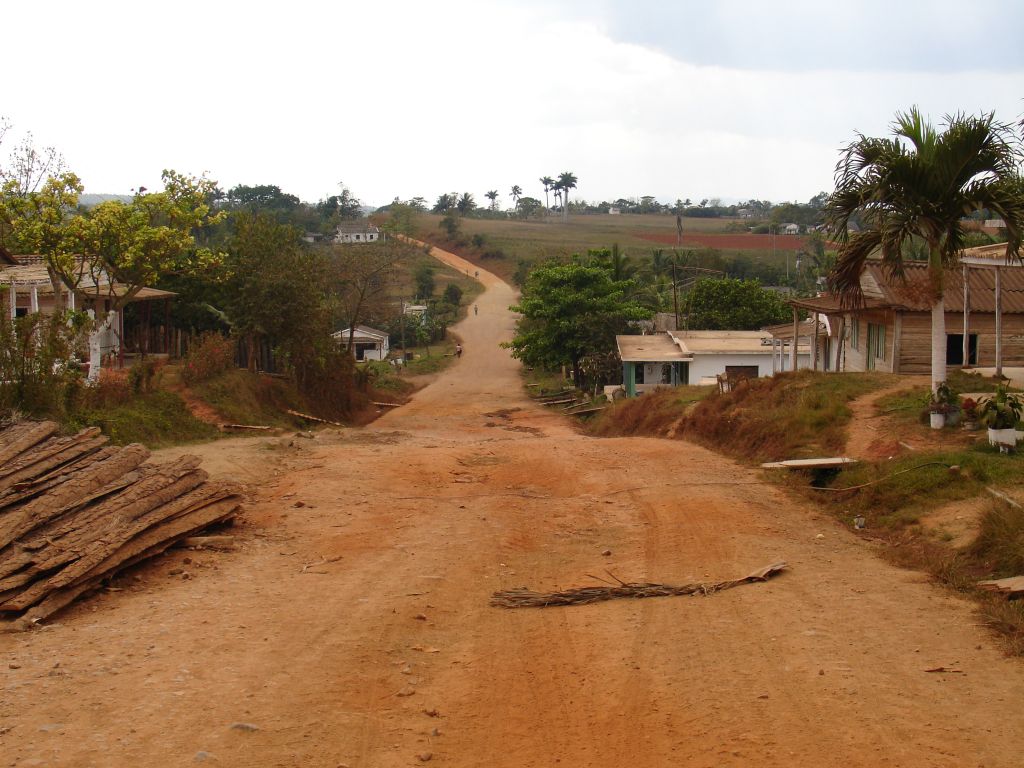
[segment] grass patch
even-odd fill
[[[869,528],[899,529],[917,523],[923,515],[947,502],[971,498],[983,493],[989,484],[1017,484],[1024,473],[1024,458],[1019,454],[1005,455],[986,444],[971,447],[965,450],[906,454],[886,462],[861,462],[838,474],[827,487],[834,488],[850,488],[866,486],[849,491],[807,491],[827,508],[848,518],[859,514],[865,517]],[[959,471],[950,471],[949,466],[960,466]]]
[[[136,396],[124,403],[104,407],[100,409],[82,409],[75,413],[67,423],[69,429],[76,430],[88,426],[98,426],[113,444],[122,445],[138,442],[152,448],[213,439],[219,434],[216,428],[197,419],[190,413],[183,400],[175,393],[164,391]]]
[[[659,389],[640,396],[619,401],[599,414],[589,426],[589,433],[600,436],[628,436],[635,435],[664,437],[680,420],[691,406],[717,391],[715,386],[679,386],[681,387]]]
[[[273,377],[251,373],[245,370],[235,369],[196,385],[191,389],[198,397],[212,407],[230,423],[263,425],[267,426],[292,427],[296,423],[294,418],[284,412],[288,409],[309,412],[306,404],[290,381]]]
[[[758,462],[831,455],[842,451],[846,440],[846,426],[852,415],[848,405],[851,400],[884,386],[888,380],[884,374],[849,374],[837,375],[804,370],[750,380],[728,393],[713,392],[694,407],[683,419],[678,433],[720,452],[739,458]]]

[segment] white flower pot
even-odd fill
[[[933,412],[930,415],[930,425],[932,429],[942,429],[945,425],[945,414]]]
[[[988,428],[988,435],[989,443],[995,446],[1004,445],[1013,447],[1017,444],[1018,434],[1015,428],[1001,429],[996,429]]]

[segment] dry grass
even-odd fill
[[[758,462],[840,454],[846,442],[846,426],[852,416],[848,404],[851,400],[885,385],[887,380],[883,374],[848,374],[840,376],[809,371],[801,371],[748,381],[727,394],[713,393],[689,412],[681,423],[679,434],[734,457]]]
[[[679,423],[689,408],[715,391],[714,386],[683,386],[683,387],[660,389],[642,396],[621,401],[601,413],[589,427],[590,433],[599,436],[643,436],[666,437]]]

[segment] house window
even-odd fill
[[[635,384],[641,384],[645,383],[644,378],[645,363],[640,363],[635,365]]]
[[[947,365],[954,366],[959,366],[964,364],[963,357],[963,334],[947,334]],[[978,334],[969,334],[968,365],[978,365]]]
[[[851,321],[850,332],[850,344],[852,349],[857,350],[859,349],[859,320],[857,317],[853,317]]]
[[[357,234],[355,236],[355,240],[358,241],[361,239],[361,235]]]

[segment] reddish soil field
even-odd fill
[[[769,250],[773,248],[773,236],[765,234],[731,234],[683,233],[683,247],[709,247],[724,250]],[[803,237],[792,235],[775,235],[774,249],[781,251],[798,251],[806,244]],[[660,234],[636,233],[637,238],[668,245],[676,245],[676,235],[672,233]]]

